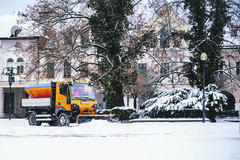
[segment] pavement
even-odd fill
[[[135,119],[127,121],[126,122],[126,123],[130,123],[145,122],[203,122],[203,119],[201,118],[159,118],[155,119]],[[223,122],[221,121],[230,122],[240,122],[240,120],[236,118],[228,118],[226,119],[217,119],[217,122]],[[209,122],[209,119],[207,118],[204,120],[207,122]]]
[[[137,119],[129,120],[130,123],[143,122],[201,122],[203,121],[202,118],[159,118],[155,119]],[[209,121],[210,120],[206,118],[205,121]]]

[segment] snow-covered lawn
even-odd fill
[[[204,124],[200,122],[175,122],[177,123],[163,122],[135,123],[110,123],[106,121],[95,121],[78,125],[73,123],[70,127],[49,127],[46,123],[39,127],[29,126],[25,119],[14,119],[10,121],[6,119],[0,119],[0,159],[3,160],[59,160],[74,160],[125,160],[240,160],[240,144],[239,123],[222,122],[214,123],[207,122]]]

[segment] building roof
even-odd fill
[[[0,40],[28,40],[39,39],[40,36],[32,36],[28,37],[0,37]]]

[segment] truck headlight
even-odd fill
[[[96,104],[92,105],[92,107],[95,114],[97,109],[98,109],[97,104]]]
[[[72,104],[71,106],[71,110],[74,111],[79,111],[80,107],[79,109],[79,105],[75,104]]]

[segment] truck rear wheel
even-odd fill
[[[40,126],[41,124],[41,122],[37,121],[36,118],[36,114],[37,113],[33,112],[29,114],[31,115],[28,116],[28,119],[29,125],[34,126]]]
[[[62,113],[59,115],[58,122],[59,126],[69,126],[70,122],[70,121],[66,113]]]

